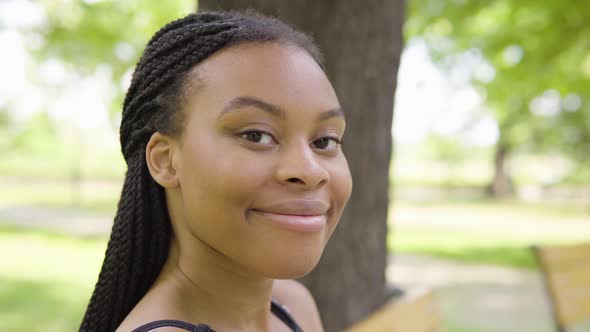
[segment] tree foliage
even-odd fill
[[[472,83],[486,87],[487,102],[499,123],[500,137],[498,144],[512,150],[516,148],[539,151],[552,151],[567,152],[570,156],[581,159],[590,157],[590,54],[590,3],[583,1],[566,1],[504,0],[497,1],[467,0],[415,0],[410,2],[409,15],[405,29],[406,38],[421,37],[427,41],[437,62],[443,66],[453,64],[458,53],[476,50],[482,53],[495,70],[495,77],[489,81],[474,79]]]
[[[118,92],[112,103],[111,113],[120,112],[121,101],[126,88],[123,82],[125,73],[130,73],[133,66],[137,61],[143,48],[153,33],[166,23],[194,11],[195,3],[191,0],[172,1],[140,0],[118,1],[114,0],[92,1],[60,1],[44,0],[37,3],[45,12],[45,22],[31,31],[26,32],[41,38],[42,44],[33,51],[39,62],[52,58],[59,59],[70,69],[81,75],[90,75],[100,66],[107,66],[111,71],[114,86],[123,86]]]

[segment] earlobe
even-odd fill
[[[159,184],[165,188],[172,188],[178,186],[178,180],[177,171],[173,162],[175,152],[173,148],[174,142],[172,138],[156,131],[151,137],[146,146],[146,161],[148,169],[153,179]]]

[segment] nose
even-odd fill
[[[321,162],[320,157],[306,143],[292,144],[281,153],[281,158],[276,171],[277,180],[282,183],[287,185],[294,186],[304,189],[313,189],[327,182],[329,178],[329,173],[325,167]]]

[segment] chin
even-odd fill
[[[292,252],[289,254],[280,255],[279,257],[269,257],[261,268],[264,275],[269,278],[276,279],[295,279],[303,277],[312,271],[317,265],[321,256],[321,251],[317,252],[306,252],[302,250],[298,252]]]

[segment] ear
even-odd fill
[[[177,186],[179,182],[178,178],[178,174],[175,161],[176,153],[175,147],[177,143],[174,139],[158,132],[155,132],[151,137],[146,146],[146,161],[148,169],[153,179],[159,184],[165,188],[173,188]]]

